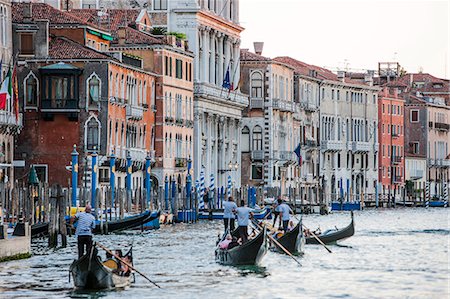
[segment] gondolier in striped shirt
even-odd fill
[[[84,254],[84,247],[86,247],[86,254],[88,254],[91,250],[93,242],[92,241],[92,231],[95,227],[95,217],[91,214],[92,210],[90,205],[87,205],[84,212],[80,212],[76,213],[74,217],[73,216],[72,221],[77,221],[76,233],[78,244],[78,254],[80,259]]]

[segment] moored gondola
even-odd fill
[[[330,244],[350,237],[353,236],[355,231],[354,220],[353,212],[351,212],[351,223],[347,226],[345,228],[325,231],[325,232],[316,236],[325,244]],[[319,244],[319,243],[313,236],[309,236],[305,238],[306,244]]]
[[[216,248],[215,255],[216,262],[225,265],[255,265],[259,263],[266,253],[268,245],[266,239],[266,229],[264,228],[258,232],[254,238],[249,240],[245,243],[241,245],[234,247],[230,249],[221,249],[218,247]]]
[[[102,262],[99,256],[97,250],[94,245],[91,251],[83,256],[79,259],[74,261],[70,267],[70,272],[73,279],[74,285],[77,290],[93,290],[126,288],[131,284],[133,277],[130,272],[126,273],[121,273],[119,263],[112,259],[108,259]],[[131,250],[124,256],[130,258],[132,261]]]
[[[294,229],[285,233],[284,235],[277,239],[277,240],[280,244],[282,246],[288,251],[292,254],[298,254],[303,252],[302,248],[305,241],[304,240],[302,230],[301,228],[302,224],[301,218],[300,220],[294,228]],[[281,253],[285,253],[284,252],[278,245],[273,242],[272,241],[271,247],[276,251]]]

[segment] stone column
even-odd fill
[[[203,47],[202,56],[203,54],[202,61],[203,61],[202,70],[203,74],[201,74],[201,81],[204,82],[208,82],[209,78],[208,76],[209,72],[209,44],[210,40],[209,35],[209,31],[210,30],[206,29],[203,32]]]
[[[211,151],[212,141],[211,131],[212,115],[208,113],[206,120],[206,162],[205,169],[206,167],[205,180],[205,184],[206,182],[206,178],[209,178],[209,176],[211,172],[211,161],[212,149]]]
[[[235,136],[237,143],[237,147],[236,160],[239,165],[239,166],[236,172],[236,180],[237,186],[241,186],[241,168],[242,162],[241,151],[240,134],[242,127],[242,122],[240,119],[236,119],[236,124],[235,128],[236,128],[235,132],[236,132]]]
[[[200,43],[200,38],[202,38],[202,30],[199,26],[198,32],[197,30],[194,35],[195,39],[195,44],[198,46],[196,47],[198,55],[195,55],[194,58],[193,68],[194,72],[194,80],[198,82],[202,81],[201,80],[200,75],[201,66],[200,64],[202,61],[202,51],[200,47],[201,41]]]
[[[224,55],[223,51],[224,35],[225,34],[221,33],[220,34],[218,38],[218,47],[219,47],[217,52],[218,54],[218,84],[221,85],[222,85],[224,76]]]
[[[227,35],[224,39],[225,47],[225,51],[224,56],[225,54],[224,63],[224,73],[226,72],[228,67],[229,67],[230,63],[230,40],[228,36]]]
[[[209,81],[211,84],[215,84],[215,61],[216,57],[215,40],[215,31],[211,31],[210,36],[210,57],[209,64],[210,62],[209,71]]]
[[[240,40],[237,40],[233,45],[233,49],[234,53],[233,58],[234,56],[234,66],[232,74],[231,74],[234,88],[237,88],[240,78],[240,63],[239,59],[240,55]]]
[[[192,159],[193,159],[194,177],[194,181],[199,178],[202,162],[202,130],[201,125],[203,121],[203,111],[195,111],[194,114],[194,139],[193,137],[194,145],[194,153]]]

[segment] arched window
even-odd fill
[[[94,72],[87,80],[88,92],[88,103],[89,107],[96,107],[99,105],[100,99],[100,81],[98,77]]]
[[[24,85],[25,103],[26,107],[37,107],[38,86],[38,82],[36,77],[35,76],[32,72],[30,72],[25,79]]]
[[[250,131],[248,127],[246,126],[242,129],[241,134],[241,151],[244,152],[249,152],[250,150]]]
[[[100,123],[96,117],[92,116],[87,120],[85,128],[85,145],[87,150],[100,150],[100,127],[101,129]]]
[[[253,72],[251,76],[251,96],[255,98],[261,98],[262,96],[262,88],[263,84],[262,75],[260,72]]]
[[[253,140],[253,150],[262,150],[262,128],[258,125],[254,127],[253,132],[252,138]]]

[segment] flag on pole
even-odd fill
[[[10,87],[11,83],[11,71],[9,70],[7,75],[2,83],[0,90],[0,109],[2,110],[6,110],[7,106],[11,97]]]
[[[299,144],[295,150],[294,151],[297,156],[299,160],[298,162],[300,167],[301,165],[302,167],[302,160],[301,149],[301,145],[299,142]]]
[[[0,82],[2,82],[2,62],[3,62],[1,58],[0,63]]]
[[[223,82],[222,87],[226,89],[231,90],[232,88],[232,83],[230,83],[230,68],[228,65],[227,69]]]
[[[19,117],[19,103],[18,88],[17,75],[16,66],[14,66],[14,68],[12,78],[12,84],[11,88],[12,94],[11,98],[13,102],[13,113],[14,111],[16,121],[18,121]]]

